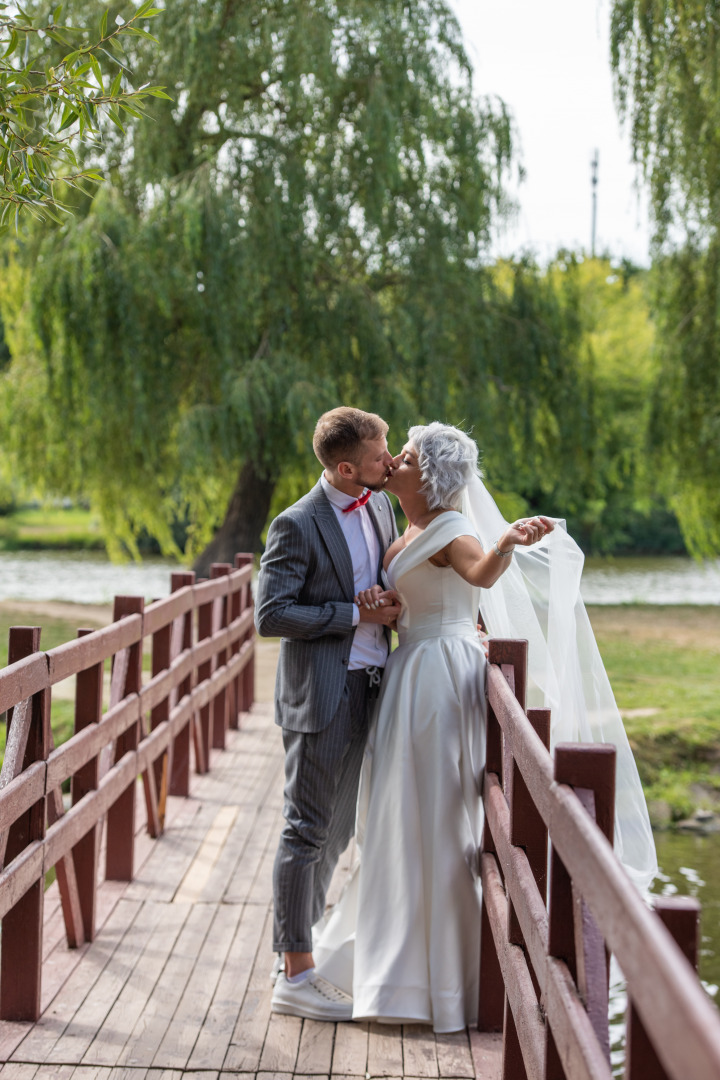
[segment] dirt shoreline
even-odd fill
[[[85,624],[101,627],[108,625],[112,620],[113,613],[111,605],[78,604],[58,601],[0,601],[0,614],[26,614],[36,616],[39,622],[41,618],[62,619],[77,622],[79,628]]]

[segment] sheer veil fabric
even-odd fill
[[[561,742],[611,743],[616,746],[615,852],[634,883],[643,892],[648,890],[657,871],[656,853],[646,803],[638,771],[580,592],[580,581],[585,556],[566,530],[564,521],[556,521],[556,529],[530,548],[517,547],[510,566],[490,590],[481,590],[480,608],[490,636],[528,639],[528,706],[551,708],[551,748]],[[468,484],[463,499],[462,513],[472,522],[486,551],[509,525],[478,476]]]

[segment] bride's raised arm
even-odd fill
[[[520,519],[508,527],[486,552],[477,539],[467,535],[460,536],[448,544],[444,553],[450,566],[465,580],[471,584],[486,589],[491,587],[508,567],[515,546],[529,547],[555,528],[552,520],[543,516],[538,516],[527,519]]]

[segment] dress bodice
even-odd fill
[[[452,540],[463,535],[478,537],[470,522],[461,514],[455,511],[447,511],[435,518],[419,536],[400,551],[391,562],[387,571],[388,582],[401,596],[403,609],[397,625],[400,646],[431,638],[458,636],[465,637],[476,637],[480,590],[467,583],[450,567],[439,567],[427,561]]]

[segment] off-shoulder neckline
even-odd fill
[[[424,537],[436,522],[446,519],[448,515],[464,516],[460,511],[452,510],[445,510],[432,519],[417,537],[402,546],[385,569],[385,573],[389,574],[391,568],[401,554],[407,551],[413,545]]]

